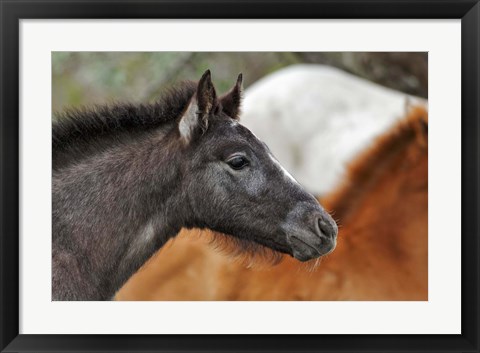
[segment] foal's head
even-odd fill
[[[265,144],[239,122],[242,79],[240,74],[232,90],[218,98],[208,70],[199,81],[197,89],[188,106],[178,120],[177,136],[182,147],[182,193],[187,200],[188,214],[187,227],[207,228],[239,238],[250,240],[280,252],[289,254],[302,261],[306,261],[331,252],[336,246],[337,227],[336,223],[311,194],[305,191],[298,183],[278,162]]]

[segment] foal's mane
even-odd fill
[[[379,136],[372,146],[359,155],[348,167],[347,172],[340,185],[335,190],[322,200],[329,210],[333,210],[334,217],[340,219],[347,217],[348,209],[356,208],[351,206],[362,199],[363,195],[368,194],[377,181],[384,173],[389,171],[392,161],[403,152],[406,156],[407,162],[409,157],[407,149],[412,148],[427,153],[428,141],[428,112],[423,106],[417,106],[410,109],[405,117],[383,135]]]
[[[186,108],[196,89],[197,83],[186,81],[176,86],[167,89],[164,93],[154,104],[136,104],[126,103],[98,106],[90,108],[71,109],[61,113],[55,114],[52,126],[52,136],[53,168],[57,169],[69,164],[73,160],[77,160],[94,151],[102,148],[102,141],[125,138],[127,133],[132,134],[144,132],[161,126],[176,119]]]

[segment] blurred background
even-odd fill
[[[344,182],[348,165],[356,162],[379,137],[388,136],[408,114],[412,106],[428,107],[428,54],[415,52],[111,52],[52,52],[52,107],[54,112],[69,108],[126,101],[134,103],[147,103],[157,99],[164,88],[184,80],[198,80],[206,69],[210,69],[218,93],[222,94],[232,87],[238,74],[243,73],[245,90],[240,121],[266,143],[277,158],[306,189],[319,198],[328,197]],[[130,280],[116,298],[122,300],[258,300],[404,300],[427,300],[428,154],[420,148],[420,153],[412,140],[405,158],[415,157],[412,165],[396,157],[397,152],[385,155],[396,159],[382,167],[392,175],[381,183],[375,168],[363,176],[362,188],[383,188],[378,195],[390,195],[366,208],[359,203],[349,204],[349,200],[335,200],[346,205],[349,213],[356,215],[364,225],[360,227],[357,220],[336,219],[346,226],[340,230],[337,248],[318,271],[317,286],[311,276],[294,285],[298,292],[292,293],[280,286],[293,287],[292,281],[300,281],[296,262],[287,261],[266,277],[232,264],[230,259],[188,235],[178,236],[173,245],[162,250]],[[362,250],[363,239],[376,246]],[[227,273],[218,284],[209,280],[214,277],[221,278],[222,271]],[[427,119],[423,110],[415,119],[422,121]],[[204,291],[200,290],[206,281],[211,284]],[[166,282],[176,279],[168,289]],[[395,182],[394,175],[403,179]],[[359,252],[354,260],[354,251]],[[265,280],[277,276],[270,282]]]
[[[113,100],[127,100],[135,102],[144,102],[154,100],[164,86],[183,80],[197,80],[206,69],[210,68],[218,91],[222,92],[228,89],[239,72],[244,73],[244,87],[247,88],[257,80],[281,68],[300,63],[328,65],[384,86],[409,94],[426,98],[428,90],[428,54],[413,52],[405,53],[385,52],[329,52],[325,53],[317,52],[276,52],[272,53],[244,52],[238,53],[202,52],[52,52],[52,98],[53,112],[65,108],[107,102]]]

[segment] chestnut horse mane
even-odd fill
[[[377,138],[373,145],[368,148],[358,155],[348,166],[346,174],[341,183],[335,190],[322,200],[329,210],[332,210],[334,217],[341,220],[348,217],[348,209],[356,209],[351,205],[358,202],[374,186],[375,182],[389,167],[392,160],[402,152],[409,148],[415,148],[422,151],[427,151],[428,143],[428,113],[425,107],[419,106],[410,108],[405,118],[401,119],[396,125]],[[409,158],[407,154],[407,164]]]

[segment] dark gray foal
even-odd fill
[[[63,113],[53,125],[53,251],[52,280],[53,300],[107,300],[170,238],[175,236],[182,228],[206,228],[289,254],[302,261],[318,257],[332,251],[336,244],[337,226],[312,195],[306,192],[272,155],[267,146],[246,128],[238,123],[242,80],[241,74],[235,86],[218,99],[208,70],[197,83],[187,82],[172,90],[156,103],[149,105],[120,105]]]

